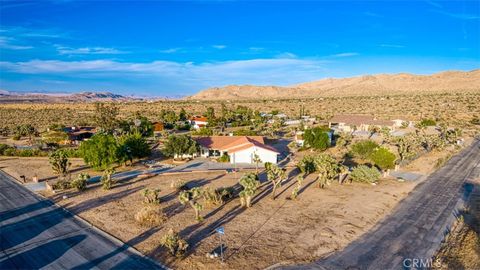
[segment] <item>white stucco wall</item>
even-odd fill
[[[247,149],[230,154],[229,153],[231,163],[249,163],[253,164],[254,162],[252,160],[255,153],[259,156],[262,162],[262,163],[269,162],[276,164],[277,162],[277,153],[262,148],[258,148],[253,146],[252,147]]]

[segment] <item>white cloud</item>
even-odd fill
[[[86,55],[91,54],[124,54],[129,52],[119,50],[114,48],[98,47],[91,47],[75,48],[67,47],[59,45],[56,45],[57,51],[60,55],[77,55],[77,54],[81,55],[86,54]]]
[[[22,45],[14,44],[14,43],[16,40],[15,39],[10,37],[0,36],[0,47],[1,49],[20,50],[32,49],[33,47],[34,46]]]
[[[276,58],[281,58],[292,59],[297,58],[297,55],[293,54],[295,53],[288,52],[284,52],[279,54],[278,55],[277,53]]]
[[[175,53],[181,50],[181,48],[170,48],[168,49],[160,50],[160,53],[170,54]]]
[[[218,50],[224,49],[228,46],[224,45],[213,45],[212,47],[216,49],[220,49]]]
[[[391,48],[402,48],[406,47],[404,45],[394,44],[381,44],[378,46],[382,47]]]
[[[330,55],[330,57],[348,57],[355,56],[359,55],[359,53],[353,52],[344,52],[346,53],[341,53]]]
[[[0,62],[0,68],[8,72],[26,74],[51,75],[60,76],[67,80],[71,78],[98,78],[107,77],[136,78],[141,77],[147,79],[174,82],[184,84],[191,88],[208,87],[218,85],[241,83],[286,85],[316,79],[326,70],[324,66],[327,61],[292,58],[274,58],[272,59],[255,59],[197,63],[188,62],[182,63],[170,61],[156,61],[144,63],[121,62],[109,60],[68,61],[52,60],[34,60],[23,62]]]

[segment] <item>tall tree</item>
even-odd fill
[[[166,156],[170,156],[175,158],[180,157],[180,158],[184,155],[192,155],[198,153],[198,146],[197,142],[187,135],[171,135],[165,143],[163,152]]]
[[[314,128],[305,130],[304,136],[304,140],[307,146],[320,150],[326,150],[330,145],[330,138],[328,134],[328,130],[324,128],[320,127],[316,127]]]
[[[113,135],[105,134],[96,134],[90,139],[81,143],[79,150],[86,164],[87,164],[98,170],[104,170],[114,163],[118,161],[118,144],[116,140]]]

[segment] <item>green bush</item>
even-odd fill
[[[218,157],[218,162],[226,163],[230,162],[230,158],[228,154],[224,153],[219,159]]]
[[[379,146],[378,144],[373,141],[369,140],[362,140],[352,145],[351,154],[355,157],[357,157],[365,160],[369,159],[371,155]]]
[[[16,135],[13,136],[12,139],[17,141],[21,139],[21,135],[16,134]]]
[[[330,138],[328,134],[329,130],[328,128],[320,127],[316,127],[314,128],[305,130],[304,136],[303,136],[306,144],[310,147],[320,150],[325,150],[329,147],[331,143]]]
[[[8,145],[4,144],[0,144],[0,155],[6,155],[5,152],[6,154],[7,150],[11,149],[15,150],[14,148]]]
[[[378,148],[371,154],[370,159],[374,164],[382,170],[392,169],[396,166],[395,165],[396,156],[386,148],[382,147]]]
[[[354,169],[350,175],[351,179],[356,182],[373,183],[379,180],[381,173],[374,167],[369,167],[365,165],[359,165]]]

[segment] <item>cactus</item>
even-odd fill
[[[203,193],[203,191],[198,187],[196,187],[189,190],[184,191],[180,192],[179,197],[179,199],[180,203],[184,205],[188,203],[194,209],[195,213],[195,217],[197,221],[202,221],[203,219],[204,218],[200,215],[200,211],[203,209],[203,205],[202,205],[197,201],[202,197]]]

